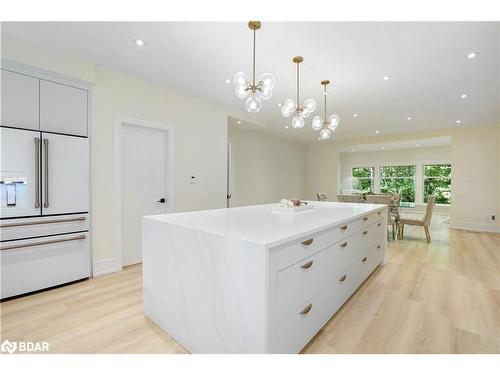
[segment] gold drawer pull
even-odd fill
[[[345,274],[338,280],[341,282],[345,281],[347,277],[347,275]]]
[[[378,215],[381,215],[383,213],[380,211],[379,210]]]
[[[368,217],[364,217],[363,220],[363,221],[367,221],[368,219]]]
[[[309,313],[312,308],[312,304],[310,304],[300,312],[301,315],[305,315]]]
[[[302,245],[307,246],[312,244],[313,242],[313,238],[306,240],[300,243],[302,243]]]
[[[377,249],[380,249],[381,247],[381,245],[379,245],[378,244]]]
[[[348,226],[346,225],[344,225],[339,228],[342,230],[346,230]]]
[[[308,269],[312,266],[313,262],[313,260],[310,261],[306,263],[301,266],[302,269]]]
[[[365,235],[369,232],[366,230],[361,233],[364,235]]]
[[[363,263],[367,261],[367,257],[364,257],[362,260]]]
[[[377,226],[380,227],[381,225],[381,223],[378,223]]]
[[[347,245],[347,241],[341,244],[340,243],[340,247],[345,248]]]

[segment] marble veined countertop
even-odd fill
[[[384,206],[376,204],[367,204],[308,201],[309,205],[314,205],[314,209],[292,213],[288,212],[273,212],[272,207],[277,204],[272,204],[207,210],[146,216],[144,218],[150,220],[154,220],[223,236],[245,240],[265,245],[269,247],[279,245],[340,224],[351,220]]]

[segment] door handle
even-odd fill
[[[79,235],[79,236],[68,238],[52,240],[42,241],[25,244],[9,245],[5,246],[1,245],[0,250],[10,250],[14,249],[30,247],[57,243],[73,241],[78,240],[82,240],[86,238],[86,235]]]
[[[48,209],[49,205],[49,150],[48,152],[49,140],[45,138],[43,139],[44,149],[45,169],[44,190],[44,202],[43,207]]]
[[[40,165],[39,161],[40,155],[40,138],[36,137],[34,138],[35,152],[35,200],[34,207],[39,209],[40,205]]]
[[[165,203],[166,201],[166,199],[164,198],[162,198],[156,202],[161,203]]]

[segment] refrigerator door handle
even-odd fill
[[[35,200],[34,207],[36,208],[40,208],[40,159],[40,138],[36,137],[34,138],[35,152]]]
[[[25,244],[21,244],[1,246],[0,250],[10,250],[14,249],[30,247],[43,245],[52,244],[71,241],[79,240],[83,240],[87,238],[85,234],[77,236],[68,238],[67,238],[51,240],[35,242]]]
[[[45,220],[41,221],[23,222],[19,222],[4,224],[0,224],[0,228],[16,227],[23,226],[35,225],[48,224],[64,223],[81,221],[85,221],[86,217],[84,216],[80,216],[82,217],[78,217],[69,219],[63,219]]]
[[[44,185],[44,203],[43,207],[48,209],[49,205],[49,150],[48,152],[49,140],[45,138],[43,139],[44,149],[45,168]]]

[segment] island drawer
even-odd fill
[[[372,223],[379,218],[378,212],[373,212],[369,214],[325,230],[276,247],[271,250],[271,254],[274,266],[277,271],[282,270],[299,261],[309,257],[319,251],[324,249],[369,226],[369,223]],[[385,217],[382,209],[381,211],[382,217]],[[371,238],[371,232],[369,237]]]
[[[307,301],[326,285],[328,280],[328,258],[329,250],[325,249],[314,255],[298,262],[291,266],[277,273],[277,293],[278,315],[278,321],[282,320],[289,314]]]
[[[278,325],[277,332],[277,349],[272,351],[280,353],[298,353],[314,336],[318,332],[331,316],[331,311],[329,308],[329,292],[328,288],[324,288],[309,300],[296,309],[284,320]]]
[[[385,247],[385,243],[379,243],[371,248],[363,255],[353,267],[356,275],[358,278],[358,283],[361,284],[382,261],[384,256]]]

